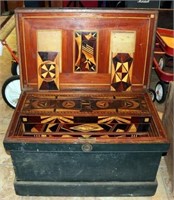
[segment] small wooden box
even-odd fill
[[[32,10],[18,9],[16,13],[18,43],[20,59],[20,67],[22,93],[8,129],[4,142],[6,150],[10,152],[13,162],[16,178],[14,186],[17,194],[22,195],[67,196],[138,196],[153,195],[157,189],[156,175],[162,154],[168,151],[169,143],[156,110],[147,91],[149,83],[157,15],[156,11],[120,10],[82,10],[56,9]]]

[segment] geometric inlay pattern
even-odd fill
[[[38,52],[38,85],[40,90],[57,90],[58,88],[58,68],[57,66],[58,52]]]
[[[112,77],[111,84],[112,88],[113,88],[117,91],[125,91],[130,90],[131,86],[132,70],[132,66],[133,58],[129,55],[131,54],[125,53],[118,53],[115,55],[113,55],[112,62]]]
[[[96,72],[96,54],[97,48],[97,32],[84,32],[76,31],[75,34],[75,64],[74,71],[77,72]]]
[[[47,62],[43,62],[43,64],[41,64],[40,68],[40,72],[41,78],[45,79],[44,80],[49,82],[50,81],[55,78],[55,70],[56,66],[54,62],[48,61]]]
[[[17,130],[14,131],[16,137],[24,137],[31,138],[35,137],[44,138],[49,138],[62,141],[70,141],[74,142],[80,139],[94,139],[98,141],[115,139],[128,138],[134,139],[135,138],[159,137],[158,131],[154,131],[155,125],[149,109],[147,98],[149,98],[147,94],[143,93],[145,95],[139,94],[128,94],[120,92],[114,93],[99,94],[83,95],[79,94],[57,93],[51,94],[50,92],[44,93],[39,92],[35,93],[27,94],[25,100],[22,111],[21,110]]]
[[[96,121],[92,123],[87,122],[88,119],[86,118],[86,122],[84,121],[84,117],[79,118],[78,122],[76,122],[76,117],[70,116],[35,116],[37,117],[31,116],[26,116],[21,118],[23,126],[22,125],[21,129],[24,135],[32,136],[37,137],[45,137],[68,138],[72,138],[76,137],[89,138],[93,137],[98,138],[124,138],[129,137],[133,138],[138,137],[148,137],[151,135],[147,132],[150,130],[150,117],[145,117],[113,116],[100,116],[96,117]],[[89,116],[89,118],[91,117],[93,116]]]
[[[31,98],[27,98],[23,110],[23,112],[30,113],[35,113],[37,112],[42,113],[43,110],[49,112],[57,112],[57,116],[59,112],[66,114],[67,112],[72,114],[72,116],[74,112],[76,115],[80,115],[84,112],[89,113],[100,112],[111,112],[116,114],[124,112],[125,113],[143,114],[148,113],[148,109],[145,100],[139,97],[140,98],[132,98],[134,97],[129,98],[123,97],[120,98],[118,97],[115,99],[114,95],[109,98],[103,98],[98,96],[94,97],[96,98],[79,96],[75,98],[69,98],[69,96],[68,95],[62,96],[60,94],[56,95],[52,95],[50,99],[50,95],[46,96],[42,96],[41,94],[38,96],[32,96]]]

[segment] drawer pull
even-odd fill
[[[83,152],[88,152],[92,151],[93,148],[91,144],[83,144],[81,148]]]

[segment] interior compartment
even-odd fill
[[[20,116],[18,124],[17,129],[14,136],[27,137],[51,137],[56,139],[58,138],[62,139],[71,138],[76,138],[80,137],[87,138],[95,137],[102,138],[121,138],[132,137],[130,138],[139,137],[151,137],[158,136],[154,130],[156,130],[153,122],[152,118],[148,116],[142,117],[136,116],[132,117],[128,116],[108,116],[94,117],[91,116],[87,117],[57,116]],[[93,117],[97,121],[92,122]],[[75,118],[79,118],[77,123]]]

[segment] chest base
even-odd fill
[[[16,192],[18,195],[27,196],[153,196],[156,191],[157,185],[157,181],[143,182],[119,182],[115,181],[109,182],[56,182],[24,181],[15,181],[15,184],[14,182]]]

